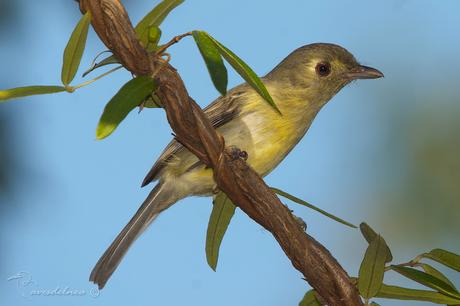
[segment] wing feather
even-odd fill
[[[240,97],[244,95],[243,84],[234,89],[225,96],[219,98],[205,108],[204,112],[212,123],[213,127],[217,129],[233,119],[240,113]],[[145,178],[142,183],[142,188],[153,181],[157,180],[160,173],[168,162],[172,160],[175,155],[187,149],[175,140],[172,140],[166,147]]]

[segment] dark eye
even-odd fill
[[[325,62],[321,62],[316,65],[316,72],[319,76],[324,77],[329,75],[331,71],[331,67],[329,63]]]

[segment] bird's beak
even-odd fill
[[[347,73],[347,77],[353,80],[358,79],[374,79],[384,77],[384,74],[378,70],[374,68],[366,66],[360,65]]]

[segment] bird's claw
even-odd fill
[[[294,211],[290,209],[287,205],[285,205],[292,214],[300,227],[301,227],[303,231],[306,231],[307,228],[307,224],[306,223],[303,219],[299,217],[292,213],[294,212]]]
[[[230,155],[232,159],[232,160],[236,160],[240,158],[246,161],[248,158],[248,153],[245,151],[243,151],[238,148],[234,146],[230,146],[229,149]]]
[[[293,215],[299,225],[302,229],[304,231],[306,231],[307,227],[307,225],[305,221],[301,218],[295,215]]]

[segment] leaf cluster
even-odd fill
[[[46,85],[29,86],[0,90],[0,102],[27,96],[56,93],[66,91],[71,93],[80,88],[90,84],[111,73],[123,67],[121,65],[93,79],[75,86],[69,85],[74,79],[79,68],[86,44],[87,36],[92,15],[87,11],[80,19],[72,33],[63,54],[63,62],[61,76],[62,86]],[[207,33],[202,31],[191,32],[204,60],[216,89],[224,96],[227,91],[227,71],[223,62],[224,58],[254,89],[258,93],[279,113],[279,110],[263,83],[253,70],[239,57]],[[138,107],[142,109],[145,107],[154,108],[162,105],[155,93],[156,84],[153,80],[155,75],[150,76],[136,76],[121,87],[117,93],[108,102],[104,109],[96,129],[96,139],[103,139],[110,135],[134,108]],[[172,10],[184,2],[183,0],[164,0],[149,12],[135,27],[136,34],[141,44],[147,51],[155,54],[160,57],[165,55],[165,50],[173,43],[177,42],[175,37],[168,45],[159,45],[162,32],[160,28],[161,24]],[[83,73],[83,78],[95,70],[108,65],[121,64],[113,54],[96,63],[95,59],[90,68]]]
[[[441,249],[434,249],[429,252],[424,253],[405,263],[395,264],[391,264],[393,257],[390,249],[381,235],[377,234],[372,228],[365,223],[360,224],[361,233],[369,244],[367,248],[360,266],[358,278],[354,278],[356,282],[360,294],[364,300],[366,305],[378,305],[377,302],[370,300],[375,298],[386,299],[424,301],[437,304],[450,305],[460,305],[460,293],[451,280],[450,280],[441,272],[428,263],[423,261],[430,260],[459,272],[460,272],[460,255]],[[385,273],[391,272],[395,272],[412,281],[416,284],[424,286],[432,290],[424,290],[407,288],[393,285],[388,285],[383,282]],[[299,305],[301,306],[312,305],[322,305],[316,297],[314,290],[309,290],[305,295]]]

